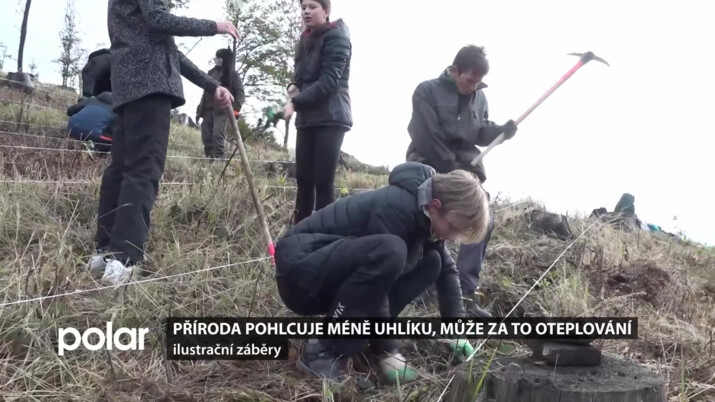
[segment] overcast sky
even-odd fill
[[[332,19],[343,18],[351,30],[353,47],[351,91],[355,124],[342,149],[368,163],[393,167],[403,161],[409,140],[406,128],[411,115],[411,95],[420,81],[437,77],[462,46],[470,43],[485,46],[491,66],[485,91],[493,120],[500,124],[517,118],[578,60],[566,53],[592,51],[610,62],[611,68],[593,61],[582,68],[521,124],[515,139],[494,149],[485,159],[488,179],[485,186],[493,195],[501,191],[517,196],[528,195],[545,203],[549,210],[565,213],[588,212],[602,206],[611,211],[624,191],[634,194],[637,214],[645,221],[661,225],[665,230],[684,230],[690,238],[715,245],[715,219],[712,190],[714,131],[707,117],[713,111],[715,56],[711,49],[715,32],[710,7],[704,1],[518,1],[482,2],[470,0],[364,2],[353,0],[333,0]],[[26,68],[34,59],[44,82],[60,82],[57,65],[50,63],[59,53],[58,32],[62,29],[64,0],[35,0],[32,5],[25,51]],[[76,0],[85,47],[93,50],[108,43],[105,0]],[[0,17],[0,41],[8,46],[8,52],[16,56],[22,14],[4,11]],[[206,69],[215,50],[227,44],[222,36],[203,39],[189,55],[199,67]],[[193,0],[193,6],[180,14],[212,19],[222,18],[222,0]],[[186,106],[181,109],[193,117],[202,91],[185,80]],[[190,48],[199,38],[176,38]],[[14,70],[16,62],[6,60],[6,70]]]

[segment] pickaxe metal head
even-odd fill
[[[568,55],[580,56],[580,61],[569,70],[565,75],[560,78],[558,82],[551,87],[543,96],[515,121],[518,126],[526,117],[569,78],[578,70],[590,60],[595,60],[605,64],[610,67],[610,65],[602,58],[595,56],[593,52],[589,51],[585,53],[569,53]],[[476,166],[483,158],[487,153],[497,145],[504,141],[505,137],[505,133],[501,133],[487,148],[476,156],[471,162],[472,166]]]
[[[568,55],[578,56],[580,57],[583,64],[585,64],[589,61],[591,60],[595,60],[603,63],[610,67],[609,63],[608,63],[603,59],[597,56],[596,56],[593,52],[589,51],[585,53],[569,53]]]

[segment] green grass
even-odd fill
[[[260,401],[301,400],[350,400],[415,401],[436,400],[459,365],[444,345],[425,341],[405,342],[403,353],[422,375],[421,380],[395,388],[378,386],[363,390],[356,387],[355,378],[342,386],[302,377],[290,362],[170,362],[165,359],[158,325],[165,316],[261,316],[293,315],[284,307],[276,292],[271,264],[263,261],[120,288],[0,308],[0,396],[10,400],[205,400]],[[714,250],[643,234],[626,234],[597,223],[555,266],[543,281],[516,310],[517,315],[562,315],[639,316],[641,338],[636,341],[598,341],[605,350],[656,369],[667,379],[669,396],[681,400],[715,399],[712,348]],[[11,301],[93,288],[100,285],[83,267],[92,250],[99,178],[107,159],[89,155],[0,148],[4,169],[0,180],[31,178],[42,180],[90,180],[91,184],[0,184],[0,300]],[[147,261],[139,278],[147,279],[190,272],[264,257],[264,246],[238,154],[220,184],[216,182],[225,164],[186,159],[168,159],[163,181],[192,183],[188,185],[163,185],[153,213]],[[487,301],[495,310],[505,315],[568,244],[530,231],[523,213],[536,205],[527,200],[494,203],[496,228],[489,247],[482,285]],[[65,358],[57,357],[53,344],[59,326],[102,326],[110,319],[117,325],[150,327],[149,348],[141,352],[73,353]],[[293,181],[285,177],[269,177],[258,161],[251,164],[275,240],[288,228],[295,190]],[[490,341],[469,367],[470,389],[474,392],[484,385],[486,368],[497,368],[504,357],[526,354],[526,349],[517,342]],[[363,169],[340,170],[335,181],[338,195],[347,195],[355,188],[374,188],[386,184],[386,176]],[[172,127],[169,150],[170,155],[202,156],[199,132],[185,127]],[[292,156],[274,145],[252,142],[247,144],[249,157],[256,160],[290,160]],[[66,117],[59,111],[32,109],[22,117],[26,123],[64,126]],[[1,144],[19,144],[79,149],[82,144],[0,135]],[[410,305],[404,315],[425,316],[437,314],[435,306]],[[15,120],[19,108],[0,102],[0,120]],[[60,136],[62,131],[26,126],[17,130],[37,135]],[[584,217],[570,220],[572,230],[577,236],[593,222]],[[610,279],[619,274],[634,279],[627,284],[615,284]],[[17,131],[10,123],[0,130]]]

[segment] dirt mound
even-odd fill
[[[677,286],[671,274],[660,268],[649,265],[637,265],[625,270],[609,275],[606,280],[606,285],[611,297],[612,296],[635,293],[644,293],[639,298],[658,307],[659,296],[671,286]]]

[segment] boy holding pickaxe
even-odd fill
[[[487,146],[503,132],[506,139],[511,139],[517,131],[517,125],[511,120],[501,126],[489,120],[487,99],[482,90],[488,86],[481,81],[490,69],[483,48],[471,45],[462,48],[456,56],[452,64],[437,78],[420,83],[413,94],[413,114],[408,129],[411,140],[406,156],[408,161],[417,161],[430,165],[439,173],[445,173],[458,169],[462,169],[475,173],[483,184],[486,179],[485,170],[481,162],[472,167],[471,161],[481,152],[476,146]],[[468,314],[483,317],[491,317],[490,313],[478,306],[476,294],[479,277],[486,251],[486,247],[493,229],[493,218],[490,218],[489,230],[484,240],[478,243],[461,245],[457,262],[462,293]]]

